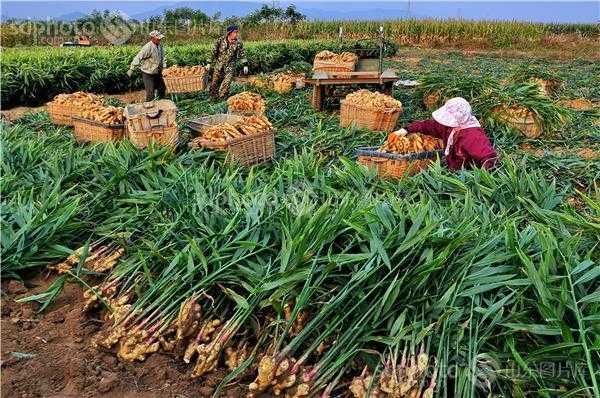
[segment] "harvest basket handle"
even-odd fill
[[[162,111],[161,109],[157,107],[157,105],[155,101],[147,101],[142,104],[143,108],[146,110],[145,115],[147,117],[151,119],[155,119],[155,118],[159,117]]]
[[[151,119],[154,119],[159,118],[162,113],[163,110],[159,109],[154,112],[150,112],[146,114],[147,117]]]

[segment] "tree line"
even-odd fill
[[[174,39],[181,35],[189,34],[194,37],[195,33],[210,37],[214,37],[222,33],[225,27],[231,24],[235,24],[245,27],[250,28],[265,24],[279,24],[294,25],[307,19],[293,4],[284,8],[275,6],[264,5],[244,16],[234,16],[225,18],[219,13],[208,15],[202,11],[188,7],[182,7],[164,10],[162,15],[157,15],[141,20],[133,19],[118,11],[102,10],[94,10],[89,14],[73,21],[48,20],[44,21],[28,21],[6,20],[2,23],[2,31],[1,44],[5,46],[40,44],[39,40],[43,38],[58,37],[68,40],[83,36],[88,36],[98,44],[109,44],[103,36],[103,29],[119,27],[126,28],[132,33],[128,42],[139,42],[150,30],[157,29],[170,33]]]

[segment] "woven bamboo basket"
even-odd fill
[[[201,91],[205,89],[205,84],[204,75],[190,75],[192,76],[172,77],[163,77],[168,93],[188,93]]]
[[[356,65],[356,63],[352,61],[348,62],[342,62],[319,60],[315,59],[313,65],[313,71],[332,72],[354,72]]]
[[[87,119],[81,117],[73,116],[72,118],[74,129],[73,134],[77,142],[102,142],[117,141],[123,139],[125,134],[125,124],[120,124],[110,125]]]
[[[275,148],[274,133],[272,130],[263,134],[252,135],[228,140],[224,143],[217,143],[211,140],[200,139],[199,143],[201,147],[214,150],[221,150],[227,152],[226,158],[228,162],[231,162],[246,166],[258,164],[271,160],[274,156]],[[188,122],[188,127],[192,130],[202,134],[204,129],[217,124],[224,123],[237,123],[243,118],[239,115],[225,114],[216,114],[218,115],[205,116]]]
[[[376,131],[385,131],[389,132],[395,129],[398,119],[403,109],[377,109],[370,107],[366,107],[350,103],[345,100],[340,100],[340,126],[345,127],[349,126],[352,124],[359,128],[365,128]]]
[[[532,81],[538,85],[542,94],[549,96],[555,94],[562,84],[560,80],[554,79],[549,79],[533,78]]]
[[[47,102],[47,108],[48,112],[53,123],[58,125],[73,126],[73,122],[72,118],[76,113],[75,107],[69,104],[60,104],[52,102]]]
[[[139,104],[130,104],[125,107],[124,114],[126,118],[127,130],[129,133],[146,132],[156,128],[171,126],[175,126],[176,123],[177,109],[174,103],[169,100],[159,100],[157,101],[152,101]]]
[[[132,131],[127,128],[127,136],[134,145],[139,148],[145,148],[150,145],[151,142],[162,145],[169,146],[176,146],[178,141],[178,129],[176,124],[169,126],[154,126],[147,130]]]
[[[441,156],[444,151],[430,151],[407,154],[399,154],[379,152],[377,147],[364,147],[357,149],[356,153],[358,163],[374,169],[380,177],[387,178],[400,178],[413,175],[428,167],[437,156]]]
[[[525,137],[532,139],[539,137],[542,132],[542,128],[538,118],[533,113],[529,111],[521,115],[515,114],[505,110],[497,110],[496,113],[497,117],[504,122],[522,133]]]

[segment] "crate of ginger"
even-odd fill
[[[207,72],[205,68],[201,65],[191,66],[179,66],[175,65],[168,68],[164,69],[162,73],[166,88],[168,93],[188,93],[201,91],[205,89],[205,75]]]
[[[54,97],[53,101],[49,102],[46,104],[48,112],[53,123],[58,125],[73,126],[74,122],[73,117],[78,116],[90,106],[101,106],[103,101],[102,96],[79,91],[68,94],[60,94]]]
[[[340,125],[343,127],[353,125],[359,128],[364,128],[376,131],[393,131],[395,127],[402,110],[402,103],[390,96],[377,92],[372,92],[366,89],[362,89],[349,94],[340,102]]]
[[[400,178],[409,175],[415,174],[429,166],[433,160],[442,155],[444,146],[440,139],[419,133],[413,133],[403,136],[398,136],[392,133],[381,147],[366,147],[358,148],[356,152],[358,163],[368,167],[374,169],[380,177]]]
[[[244,116],[228,114],[216,114],[202,117],[188,122],[188,128],[200,134],[187,145],[191,148],[203,148],[226,152],[228,161],[245,166],[253,165],[265,162],[273,158],[275,149],[274,132],[272,125],[265,115],[256,115]]]
[[[358,62],[358,56],[351,52],[343,52],[340,54],[327,50],[323,50],[315,55],[313,66],[313,71],[318,72],[351,72],[355,70]]]
[[[115,141],[123,139],[125,134],[125,120],[123,112],[123,108],[119,107],[94,104],[85,106],[81,111],[79,116],[72,116],[74,129],[73,134],[77,142],[102,142]]]

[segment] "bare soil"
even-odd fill
[[[9,109],[0,111],[1,119],[5,121],[11,122],[23,116],[27,113],[32,113],[44,111],[46,108],[45,106],[33,107],[20,106]]]
[[[116,98],[126,103],[136,103],[143,102],[145,99],[145,91],[143,90],[139,90],[137,91],[125,92],[125,93],[110,95],[108,96],[111,97]]]
[[[211,395],[223,374],[218,371],[208,378],[190,379],[190,366],[171,356],[159,353],[152,355],[144,362],[129,363],[119,361],[113,353],[100,351],[90,346],[90,338],[102,327],[98,317],[88,315],[83,312],[82,289],[77,284],[68,284],[57,300],[42,314],[36,313],[37,303],[17,303],[15,299],[45,291],[55,277],[38,276],[24,285],[16,281],[1,281],[2,295],[0,301],[1,315],[1,397],[34,398],[42,397],[57,398],[123,397],[127,398],[206,397]],[[237,397],[244,394],[233,385],[224,396]]]

